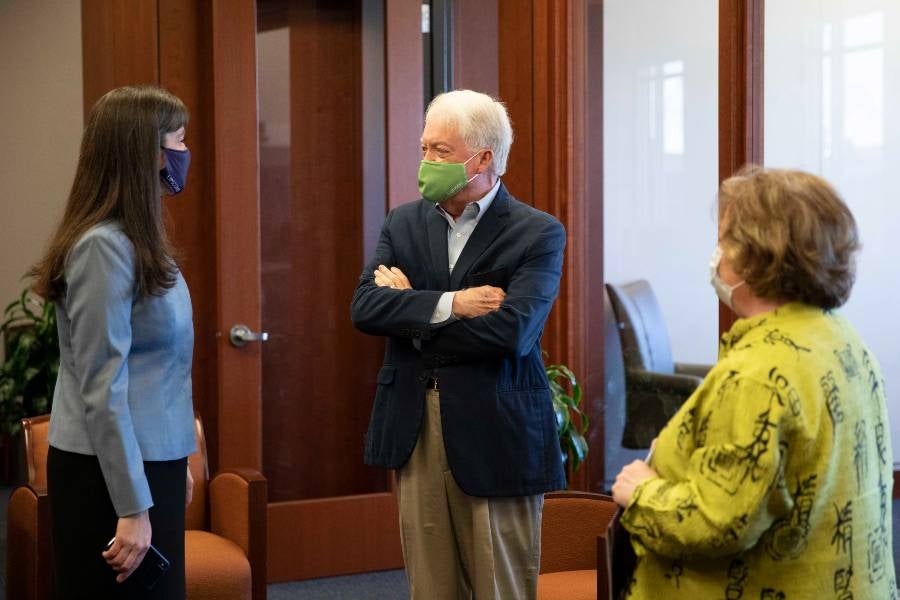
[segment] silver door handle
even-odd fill
[[[229,339],[232,345],[239,348],[244,346],[248,343],[253,342],[264,342],[268,340],[269,334],[266,332],[255,333],[247,326],[242,324],[238,324],[231,327]]]

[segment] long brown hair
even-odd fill
[[[103,221],[117,221],[134,246],[136,290],[140,296],[159,295],[174,286],[177,273],[173,249],[167,237],[163,220],[159,174],[159,155],[164,136],[187,124],[188,112],[183,102],[171,93],[153,86],[128,86],[115,89],[104,95],[91,109],[83,135],[77,168],[63,217],[52,237],[45,255],[28,273],[35,278],[34,291],[50,301],[60,300],[65,291],[65,263],[70,250],[87,231]]]

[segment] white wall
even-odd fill
[[[886,380],[894,454],[900,460],[900,354],[897,343],[900,326],[897,309],[900,304],[900,250],[896,242],[900,227],[900,201],[896,175],[900,166],[900,4],[895,0],[793,0],[766,3],[765,44],[765,160],[768,166],[800,168],[822,175],[837,187],[857,219],[863,245],[858,264],[857,280],[851,298],[842,311],[858,329],[882,365]]]
[[[717,239],[715,209],[718,156],[718,0],[605,0],[604,5],[604,269],[607,282],[622,283],[641,278],[650,280],[668,323],[674,358],[681,362],[715,363],[718,333],[717,299],[709,283],[708,263]]]
[[[0,71],[3,75],[0,108],[3,122],[0,137],[0,306],[4,307],[16,297],[23,286],[21,277],[39,256],[62,211],[75,169],[83,124],[81,28],[80,2],[69,0],[0,0]]]

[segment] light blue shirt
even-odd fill
[[[56,306],[60,347],[60,366],[53,402],[49,438],[50,445],[63,451],[97,456],[115,511],[120,517],[137,513],[154,505],[145,475],[143,461],[175,460],[190,455],[195,449],[193,418],[191,372],[193,346],[192,306],[186,284],[179,271],[174,287],[159,296],[139,297],[136,292],[134,246],[117,223],[107,222],[90,229],[71,249],[65,267],[66,293]]]
[[[449,269],[451,273],[468,240],[471,236],[477,225],[492,203],[500,186],[499,177],[493,187],[480,199],[467,205],[459,218],[455,219],[439,205],[434,206],[448,222],[448,247]],[[452,311],[453,301],[456,291],[442,294],[431,319],[432,324],[442,323],[453,318]]]

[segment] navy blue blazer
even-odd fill
[[[365,463],[398,470],[408,461],[417,441],[423,413],[426,382],[432,375],[439,378],[443,435],[449,465],[459,487],[469,495],[488,497],[532,495],[562,488],[566,485],[550,392],[541,355],[540,342],[543,328],[559,289],[566,231],[556,219],[514,199],[503,185],[466,244],[451,274],[448,267],[447,223],[432,204],[423,200],[400,206],[387,215],[374,256],[363,271],[352,302],[351,315],[355,326],[365,333],[387,337],[386,350],[365,443]],[[484,316],[435,326],[429,323],[442,292],[492,284],[507,292],[501,309]],[[409,278],[413,291],[375,286],[373,272],[379,264],[399,267]],[[413,339],[420,339],[421,351],[414,346]]]

